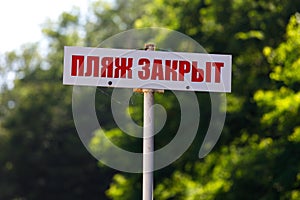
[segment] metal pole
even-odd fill
[[[153,200],[153,171],[154,159],[153,155],[154,147],[154,135],[153,137],[154,129],[154,112],[152,108],[152,107],[154,103],[154,99],[153,90],[149,89],[145,90],[143,90],[144,94],[144,115],[143,136],[144,134],[143,141],[143,200]]]
[[[143,121],[144,119],[143,128],[143,200],[153,200],[153,176],[154,158],[153,154],[154,148],[154,111],[152,107],[154,103],[154,90],[150,89],[143,89],[144,97],[144,116]],[[153,44],[146,44],[145,46],[145,50],[150,51],[154,51],[155,49],[155,45]]]

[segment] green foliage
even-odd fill
[[[270,78],[276,81],[282,82],[287,86],[293,88],[294,84],[298,83],[300,79],[300,73],[299,69],[300,63],[300,59],[298,53],[297,53],[299,49],[300,45],[299,37],[300,29],[299,24],[300,18],[300,14],[297,13],[295,16],[291,17],[289,24],[287,25],[286,36],[286,42],[279,45],[277,49],[273,50],[269,47],[264,48],[264,54],[268,57],[268,61],[274,66],[273,72],[270,74]]]
[[[210,51],[215,52],[232,53],[234,59],[233,78],[233,94],[228,95],[228,110],[227,125],[224,130],[223,137],[219,150],[217,149],[201,162],[191,159],[191,154],[196,154],[199,146],[194,145],[183,157],[167,169],[156,172],[155,179],[157,183],[155,193],[156,199],[238,199],[245,198],[245,194],[249,194],[248,199],[273,199],[280,196],[283,198],[296,197],[297,193],[293,187],[299,183],[294,182],[297,173],[295,168],[291,169],[285,166],[279,169],[275,164],[284,160],[291,165],[297,166],[297,159],[287,157],[292,152],[297,150],[296,145],[292,145],[282,151],[286,141],[280,137],[286,138],[290,141],[297,141],[299,132],[296,126],[297,122],[298,104],[294,104],[293,100],[298,100],[298,96],[294,96],[291,100],[279,98],[291,93],[289,87],[279,96],[280,91],[275,91],[267,97],[263,89],[275,89],[278,84],[266,78],[271,70],[269,57],[263,57],[266,50],[265,46],[279,45],[282,40],[287,20],[292,12],[296,12],[289,1],[284,4],[278,1],[235,1],[230,4],[224,1],[205,1],[201,2],[195,1],[156,1],[155,4],[151,3],[146,4],[147,9],[143,16],[135,21],[135,27],[160,26],[172,28],[188,34],[199,41]],[[118,199],[130,189],[126,184],[131,185],[135,176],[125,174],[121,176],[117,175],[107,193],[113,199]],[[134,195],[141,192],[136,185],[133,193],[124,195],[122,199],[134,199]],[[275,111],[270,100],[278,99],[277,105],[285,105]],[[284,120],[288,117],[294,119],[292,123],[275,118],[280,115]],[[267,121],[268,111],[273,112],[269,118],[274,126],[270,127]],[[292,115],[288,112],[281,115],[289,108],[294,111]],[[288,136],[284,133],[290,129],[293,134]],[[158,142],[166,141],[166,135]],[[203,112],[206,116],[210,112]],[[199,144],[203,140],[198,138]],[[174,127],[167,132],[172,132]]]
[[[117,0],[113,2],[96,1],[91,5],[90,12],[84,19],[77,8],[61,14],[57,22],[48,22],[44,25],[43,32],[49,42],[48,50],[41,55],[38,44],[25,45],[18,50],[6,53],[0,63],[1,90],[0,101],[0,199],[113,199],[118,200],[141,199],[141,175],[117,172],[96,161],[86,150],[76,134],[71,109],[71,88],[62,84],[63,48],[68,45],[97,46],[114,34],[136,27],[160,26],[177,30],[190,36],[201,44],[209,53],[227,53],[233,55],[233,92],[227,96],[227,113],[226,124],[218,144],[209,155],[202,160],[197,159],[197,155],[209,122],[210,110],[209,95],[201,93],[197,94],[200,101],[201,119],[199,132],[193,144],[183,156],[167,168],[155,172],[155,199],[167,200],[232,199],[299,199],[300,175],[299,149],[300,135],[300,95],[299,91],[300,71],[300,36],[299,14],[294,14],[300,6],[300,1],[290,1],[268,0],[264,1],[240,0],[229,1],[217,0],[188,1],[184,0],[169,1],[161,0],[150,1]],[[127,135],[117,128],[112,117],[110,107],[111,89],[98,88],[96,94],[96,112],[107,137],[120,147],[135,152],[141,152],[141,140]],[[155,137],[156,149],[163,147],[172,140],[180,122],[180,109],[175,96],[170,91],[155,96],[156,103],[163,105],[169,119],[164,128]],[[132,97],[127,113],[137,124],[142,125],[142,95],[137,94]],[[103,133],[95,129],[95,136],[91,143],[91,150],[102,151],[109,149],[103,142]],[[14,76],[14,82],[10,81]]]
[[[7,88],[2,91],[1,98],[1,116],[0,120],[2,132],[1,136],[0,171],[0,199],[92,199],[105,198],[104,192],[109,184],[106,179],[112,176],[111,170],[99,170],[97,163],[88,153],[77,136],[73,121],[71,106],[71,88],[62,85],[63,46],[68,45],[76,45],[80,39],[76,26],[78,26],[78,13],[63,13],[55,26],[49,22],[43,31],[49,38],[49,48],[46,59],[41,55],[37,45],[24,46],[20,52],[11,52],[6,55],[6,64],[0,68],[7,68],[16,73],[16,77],[13,88]]]
[[[274,50],[268,47],[263,50],[274,70],[270,74],[270,78],[278,83],[278,89],[266,91],[261,90],[257,91],[254,97],[260,107],[266,110],[261,120],[264,125],[276,127],[276,131],[284,135],[288,132],[292,131],[299,122],[296,117],[299,115],[300,95],[298,88],[300,79],[299,72],[300,65],[299,52],[300,44],[299,35],[300,31],[299,18],[299,14],[297,14],[291,18],[287,27],[286,42],[282,43]]]
[[[134,176],[127,174],[118,174],[113,177],[113,182],[110,187],[110,189],[106,191],[107,196],[113,199],[119,200],[128,199],[140,199],[142,195],[141,190],[141,183],[140,185],[141,176]],[[139,190],[134,190],[134,189],[138,189]]]

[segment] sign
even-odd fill
[[[231,92],[231,55],[208,54],[176,52],[148,51],[141,50],[123,49],[94,48],[82,47],[72,47],[66,46],[64,50],[64,68],[63,83],[69,85],[98,86],[110,87],[129,88],[161,89],[170,90],[195,91],[226,92]]]

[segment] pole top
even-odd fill
[[[153,43],[146,43],[145,46],[144,50],[149,51],[155,51],[155,44]]]

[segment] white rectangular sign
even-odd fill
[[[208,54],[175,52],[151,51],[120,49],[97,48],[79,47],[65,47],[64,52],[64,66],[63,83],[69,85],[97,86],[127,88],[137,88],[160,89],[171,90],[194,91],[231,92],[231,55]]]

